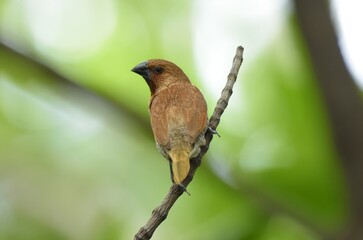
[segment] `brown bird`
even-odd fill
[[[157,147],[164,157],[169,160],[172,181],[179,186],[189,173],[190,165],[190,159],[198,155],[200,151],[200,146],[205,144],[204,135],[207,129],[207,106],[204,98],[202,94],[190,81],[183,71],[177,66],[171,62],[159,59],[153,59],[140,63],[131,70],[140,75],[146,80],[151,92],[151,96],[149,104],[150,121]]]

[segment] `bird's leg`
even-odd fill
[[[182,184],[178,184],[178,186],[180,186],[182,188],[183,192],[187,193],[189,196],[191,195],[187,190],[185,186]]]
[[[174,180],[172,168],[172,164],[171,160],[167,160],[169,161],[170,173],[171,180],[174,184]]]
[[[215,134],[219,137],[221,137],[217,131],[218,130],[212,129],[209,125],[207,129],[207,130],[213,134]]]

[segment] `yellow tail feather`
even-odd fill
[[[172,165],[172,174],[173,180],[175,184],[179,184],[185,179],[189,172],[190,167],[189,160],[189,152],[185,149],[181,148],[183,149],[171,149],[169,153],[170,156],[172,160],[171,167]]]

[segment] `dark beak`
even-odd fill
[[[148,62],[146,61],[144,62],[142,62],[135,66],[131,71],[132,71],[142,76],[146,81],[150,81],[150,73],[148,69]]]

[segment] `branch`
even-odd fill
[[[183,194],[184,190],[181,186],[177,185],[172,185],[170,188],[168,193],[161,204],[161,205],[154,209],[150,218],[144,226],[140,228],[137,234],[135,235],[134,240],[150,240],[154,232],[162,222],[166,219],[170,209],[179,197]],[[243,47],[239,46],[236,51],[236,54],[233,60],[232,67],[228,76],[226,85],[222,91],[221,96],[217,103],[213,113],[209,121],[209,126],[212,130],[216,130],[216,129],[219,124],[221,116],[226,108],[229,100],[233,92],[232,89],[235,82],[241,65],[243,60]],[[196,171],[199,166],[200,166],[202,158],[209,148],[209,145],[213,138],[213,134],[210,130],[205,133],[206,144],[202,147],[199,155],[190,161],[190,170],[188,175],[182,184],[186,187],[191,182]]]
[[[363,239],[363,189],[362,185],[363,179],[363,150],[362,146],[363,140],[363,106],[361,97],[352,77],[347,69],[340,51],[337,39],[331,19],[328,2],[324,0],[295,0],[294,2],[298,21],[304,38],[309,51],[313,66],[326,106],[334,138],[335,144],[340,156],[340,162],[345,174],[347,187],[349,194],[351,210],[350,222],[346,230],[346,239]]]

